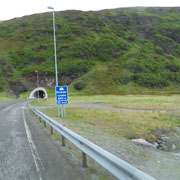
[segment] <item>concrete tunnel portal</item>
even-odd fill
[[[30,99],[39,98],[37,97],[44,99],[48,98],[48,95],[46,90],[44,89],[46,88],[39,87],[35,89],[30,93],[29,98]]]

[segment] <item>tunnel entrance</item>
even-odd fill
[[[41,87],[37,87],[39,88],[34,89],[29,96],[29,99],[36,98],[48,98],[48,95],[45,89]]]
[[[45,96],[45,92],[41,90],[40,91],[36,91],[35,93],[35,97],[38,98],[44,98]]]

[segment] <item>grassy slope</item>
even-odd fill
[[[80,80],[85,81],[83,93],[88,94],[116,94],[129,93],[151,89],[163,89],[165,86],[178,91],[180,80],[180,68],[178,31],[179,27],[179,8],[147,8],[146,10],[134,9],[119,9],[94,12],[68,11],[56,13],[57,52],[58,62],[58,70],[60,77],[65,76],[77,78],[85,73],[78,81],[82,87]],[[0,78],[1,80],[0,89],[5,91],[8,79],[8,84],[18,83],[22,77],[30,77],[34,75],[34,71],[38,70],[41,76],[54,75],[53,44],[52,17],[51,13],[44,13],[15,19],[1,23],[0,28],[0,65]]]

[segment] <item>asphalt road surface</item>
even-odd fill
[[[61,149],[60,147],[56,145],[48,135],[38,123],[36,119],[31,115],[29,111],[28,106],[29,101],[16,101],[12,102],[0,102],[0,180],[14,180],[18,179],[27,180],[67,180],[86,179],[84,172],[79,165],[79,167],[74,164]]]

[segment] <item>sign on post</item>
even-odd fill
[[[57,86],[56,89],[56,104],[59,105],[68,104],[68,87],[66,86]]]

